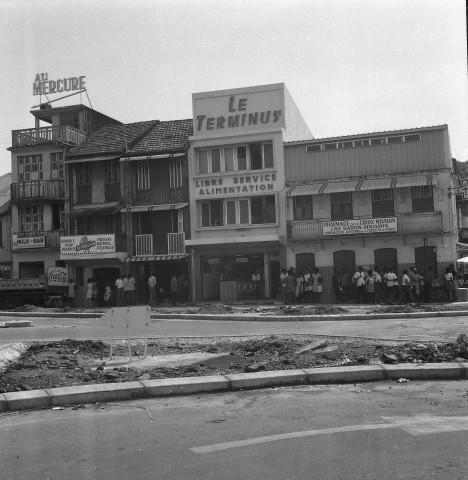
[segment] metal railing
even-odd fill
[[[397,231],[392,233],[401,234],[424,233],[437,233],[442,232],[443,228],[442,221],[442,213],[439,211],[436,212],[418,213],[405,213],[393,215],[397,220]],[[305,240],[329,237],[323,234],[322,223],[325,221],[332,221],[332,219],[322,219],[318,220],[289,221],[287,226],[288,236],[288,240]],[[371,217],[354,217],[355,220],[373,218]]]
[[[142,235],[135,235],[135,255],[153,255],[153,234],[144,234]]]
[[[86,139],[86,133],[80,130],[70,126],[52,126],[46,127],[28,129],[16,130],[12,131],[12,147],[25,146],[32,146],[45,143],[58,142],[74,145],[78,145]]]
[[[11,201],[47,199],[60,199],[65,197],[64,180],[40,180],[38,181],[30,181],[15,183],[11,183]]]
[[[185,233],[183,232],[181,233],[168,233],[168,254],[185,254]]]

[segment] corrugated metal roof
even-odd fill
[[[323,182],[321,183],[298,185],[292,188],[292,189],[289,193],[290,196],[295,197],[293,196],[311,195],[315,195],[320,194],[321,190],[323,189],[325,184]]]
[[[176,204],[170,204],[152,205],[138,206],[126,207],[121,210],[121,212],[126,213],[150,212],[154,211],[173,210],[177,210],[188,206],[188,203],[180,203]]]
[[[393,188],[394,183],[396,179],[393,177],[387,177],[389,178],[373,179],[368,179],[361,181],[358,189],[359,191],[366,190],[371,190],[384,189]]]
[[[131,262],[152,262],[165,261],[180,260],[188,258],[190,256],[187,254],[175,254],[171,255],[159,255],[141,256],[137,256],[127,257],[124,261],[128,263]]]
[[[354,181],[340,182],[327,183],[322,193],[325,194],[343,192],[356,191],[359,183],[359,181],[355,180]]]
[[[409,176],[401,176],[397,177],[396,182],[395,188],[409,187],[418,186],[428,185],[432,185],[435,180],[430,174],[423,174],[425,175]]]

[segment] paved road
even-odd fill
[[[71,479],[121,480],[125,479],[204,480],[211,478],[219,480],[250,479],[262,480],[421,479],[463,480],[468,470],[468,402],[467,381],[451,382],[412,382],[404,384],[386,382],[362,385],[298,387],[247,392],[135,401],[76,411],[68,410],[28,412],[0,416],[0,451],[2,478],[16,480],[31,478],[56,480]]]
[[[149,337],[173,337],[250,335],[293,334],[306,334],[340,336],[356,336],[402,340],[453,340],[461,333],[468,333],[468,316],[458,316],[456,317],[407,319],[409,318],[335,321],[268,322],[239,322],[229,321],[227,316],[218,321],[210,320],[152,320],[148,331]],[[66,338],[79,339],[96,339],[109,338],[109,328],[105,321],[98,319],[29,318],[33,323],[33,327],[0,329],[0,345],[17,341],[40,340],[58,340]],[[145,336],[144,328],[139,327],[130,332],[134,336]],[[17,317],[2,317],[2,321],[10,321],[21,320]],[[115,336],[125,336],[125,330],[121,329],[115,331]]]

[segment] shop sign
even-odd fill
[[[102,254],[116,253],[115,238],[115,234],[105,234],[101,235],[94,235],[76,236],[60,237],[60,255],[67,256],[83,257],[103,255]]]
[[[47,282],[48,286],[58,286],[62,287],[68,285],[68,273],[67,268],[61,267],[48,267],[48,271]]]
[[[33,95],[43,95],[55,93],[84,90],[85,88],[85,76],[63,78],[56,80],[48,80],[48,73],[41,73],[36,75],[33,85]]]
[[[227,132],[257,129],[268,127],[281,127],[284,123],[282,105],[283,92],[281,88],[251,92],[246,91],[236,95],[227,95],[197,98],[195,93],[194,100],[194,125],[195,135],[212,132],[218,134]]]
[[[378,233],[393,232],[397,231],[397,221],[396,217],[388,217],[384,218],[372,218],[356,220],[350,220],[330,221],[322,222],[323,236],[340,235]]]
[[[45,236],[36,236],[20,237],[16,234],[12,234],[12,248],[16,250],[23,249],[28,249],[45,248]]]
[[[275,173],[241,175],[226,177],[206,178],[194,179],[195,196],[199,198],[203,197],[239,194],[243,195],[250,194],[255,194],[268,192],[272,192],[277,190],[276,182],[277,178]]]

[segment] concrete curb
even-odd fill
[[[56,406],[101,402],[109,402],[142,398],[147,398],[229,391],[248,389],[268,388],[288,385],[327,384],[392,380],[400,378],[428,380],[432,379],[459,380],[468,379],[468,363],[427,363],[423,364],[368,365],[332,367],[292,370],[271,371],[200,377],[189,377],[129,382],[87,385],[5,393],[0,395],[0,412],[40,409],[50,408]]]
[[[21,321],[10,321],[0,322],[0,328],[16,328],[29,327],[33,326],[31,321],[23,321],[19,320]]]

